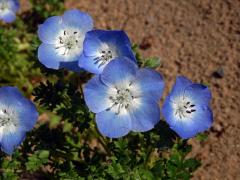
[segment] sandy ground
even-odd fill
[[[191,140],[191,143],[194,144],[193,155],[197,155],[202,160],[202,167],[197,170],[193,179],[215,180],[216,179],[240,179],[240,89],[239,91],[240,77],[240,1],[236,0],[77,0],[68,0],[66,4],[67,8],[78,8],[89,13],[95,19],[95,28],[112,29],[122,29],[126,31],[133,42],[140,44],[142,54],[146,57],[151,56],[156,56],[161,57],[163,66],[158,69],[164,76],[167,86],[165,93],[166,96],[174,82],[177,75],[184,75],[196,82],[208,83],[213,93],[212,107],[214,112],[214,125],[209,131],[209,137],[207,141],[203,143]],[[218,70],[223,71],[223,76],[212,75]]]

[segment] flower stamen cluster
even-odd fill
[[[185,97],[181,98],[173,102],[175,111],[175,115],[179,117],[181,119],[185,118],[192,114],[192,113],[196,112],[195,105],[185,98],[183,98]]]
[[[134,99],[133,92],[131,92],[129,88],[125,88],[121,89],[116,88],[116,93],[113,95],[109,96],[109,100],[110,100],[112,104],[109,108],[105,109],[108,111],[110,110],[115,106],[117,106],[117,110],[116,115],[118,115],[121,111],[124,107],[124,109],[128,109],[130,104],[131,104],[133,99]]]
[[[18,116],[14,109],[13,109],[9,107],[3,106],[5,105],[0,105],[0,127],[12,125],[17,126],[18,120]]]
[[[59,35],[58,40],[55,45],[55,49],[57,49],[59,54],[64,56],[65,55],[70,55],[74,54],[74,52],[79,52],[82,46],[83,38],[84,36],[78,30],[72,29],[66,29]]]

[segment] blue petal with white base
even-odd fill
[[[138,71],[136,80],[134,81],[133,82],[134,85],[136,83],[141,89],[139,96],[147,97],[159,102],[160,99],[162,95],[164,88],[164,83],[162,75],[154,70],[145,68]]]
[[[87,105],[92,112],[97,113],[101,112],[105,110],[109,107],[109,96],[111,89],[100,81],[99,76],[95,76],[97,77],[94,77],[90,80],[88,82],[84,88],[84,97],[87,104]]]
[[[155,101],[149,98],[143,97],[144,98],[139,98],[140,103],[139,101],[138,103],[138,99],[133,99],[132,105],[129,109],[132,121],[132,131],[139,132],[144,132],[153,129],[156,123],[157,124],[159,122],[160,118],[160,113],[159,104]]]
[[[136,63],[136,60],[133,52],[131,48],[131,43],[128,37],[124,31],[112,30],[111,31],[105,30],[92,30],[94,31],[89,31],[86,35],[86,36],[83,47],[83,55],[80,57],[79,62],[79,66],[90,72],[97,74],[101,74],[106,65],[112,60],[116,58],[122,57],[126,57],[130,59],[134,62]]]
[[[2,151],[6,152],[8,154],[12,154],[15,148],[21,144],[24,138],[27,131],[31,130],[34,126],[38,117],[38,113],[35,106],[31,101],[27,99],[21,94],[17,88],[13,87],[7,87],[9,86],[0,88],[0,143]]]
[[[96,122],[100,133],[108,137],[113,138],[118,138],[128,134],[131,129],[131,118],[128,112],[122,111],[118,114],[116,112],[118,107],[113,107],[112,109],[108,109],[104,111],[97,114],[96,117]]]
[[[63,68],[78,72],[81,68],[78,67],[78,61],[83,51],[83,42],[85,38],[85,34],[93,28],[93,23],[92,19],[89,15],[78,10],[68,10],[61,16],[54,16],[47,19],[44,23],[39,26],[38,31],[38,35],[42,43],[38,49],[38,57],[40,62],[48,68],[55,69],[59,69]]]
[[[104,135],[111,138],[118,138],[124,136],[130,132],[130,131],[141,132],[147,131],[153,128],[160,121],[160,111],[158,103],[159,99],[159,92],[162,93],[164,85],[161,75],[156,72],[145,69],[139,70],[137,66],[133,61],[126,58],[117,58],[108,63],[101,74],[96,76],[87,82],[84,88],[84,96],[86,103],[90,110],[96,113],[96,120],[99,131]],[[153,96],[147,96],[146,93],[151,93]],[[140,77],[147,76],[141,81]],[[147,80],[153,80],[148,82]],[[145,87],[149,86],[149,88]]]
[[[132,61],[129,59],[125,57],[121,58],[118,58],[114,60],[107,66],[106,67],[100,76],[102,81],[107,85],[112,86],[121,86],[125,84],[126,83],[131,83],[135,80],[138,69],[137,65]]]
[[[8,23],[12,23],[16,18],[16,15],[15,15],[17,11],[18,11],[20,6],[18,0],[0,0],[0,20],[1,18],[4,22]]]
[[[209,89],[205,86],[200,84],[193,83],[185,77],[182,76],[178,77],[174,86],[172,90],[165,100],[162,110],[164,118],[170,126],[170,128],[174,130],[179,136],[185,139],[193,137],[198,133],[202,132],[206,130],[211,127],[213,120],[213,115],[211,110],[209,106],[209,103],[211,99],[211,93]]]

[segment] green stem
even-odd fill
[[[154,153],[154,148],[152,146],[148,146],[150,147],[147,149],[147,156],[144,164],[145,168],[148,168],[148,164],[151,162],[151,158],[153,151]]]

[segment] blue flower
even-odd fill
[[[70,70],[77,71],[81,68],[78,67],[78,60],[83,50],[83,40],[84,42],[86,32],[92,30],[93,26],[93,22],[91,17],[87,14],[79,11],[80,10],[67,10],[63,16],[54,16],[47,19],[43,24],[39,26],[38,31],[38,35],[41,41],[43,42],[38,49],[38,57],[40,62],[48,68],[56,69],[65,68]]]
[[[96,121],[99,131],[104,135],[111,138],[116,138],[121,137],[129,133],[129,131],[142,132],[147,131],[154,128],[155,124],[159,122],[160,118],[160,109],[158,104],[164,88],[164,84],[162,75],[150,69],[138,69],[137,65],[132,61],[126,58],[116,58],[109,63],[104,69],[101,75],[94,76],[85,86],[84,91],[84,96],[86,103],[90,110],[96,113]]]
[[[185,77],[178,77],[174,86],[171,92],[167,97],[165,101],[162,109],[163,115],[165,119],[170,126],[170,128],[174,130],[181,137],[185,139],[190,138],[194,136],[198,133],[206,130],[212,125],[213,119],[213,115],[211,110],[209,106],[209,103],[211,99],[211,93],[209,89],[205,86],[200,84],[193,83]]]
[[[0,0],[0,20],[1,18],[4,22],[9,23],[13,22],[16,18],[16,15],[15,15],[18,10],[20,6],[18,0]]]
[[[17,88],[13,87],[4,87],[0,88],[0,144],[1,150],[8,154],[12,154],[15,148],[20,145],[23,140],[24,140],[26,132],[32,129],[33,128],[38,117],[38,113],[36,110],[36,108],[32,102],[24,97],[19,91]]]
[[[90,72],[97,74],[100,74],[108,63],[115,58],[122,57],[127,57],[135,62],[136,62],[136,60],[133,52],[132,52],[130,40],[124,31],[120,31],[114,30],[115,31],[99,30],[94,30],[89,32],[88,32],[84,41],[83,49],[83,53],[79,61],[79,66]]]

